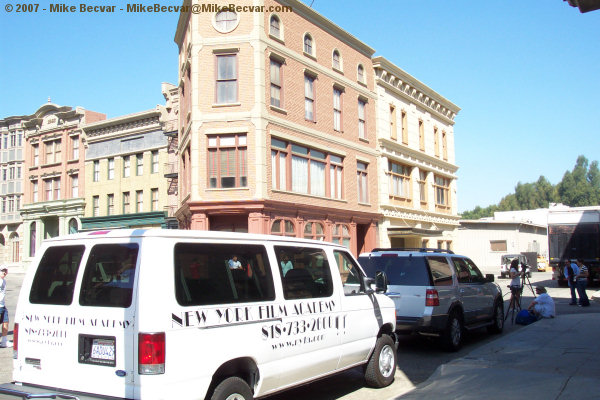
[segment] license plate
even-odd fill
[[[94,339],[92,345],[90,355],[92,359],[115,361],[115,350],[114,341],[110,340],[100,339]]]

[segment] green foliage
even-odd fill
[[[581,155],[577,159],[576,163],[572,171],[566,171],[561,182],[554,186],[542,175],[535,183],[524,183],[518,182],[513,193],[503,197],[497,205],[491,205],[485,208],[478,206],[473,209],[462,214],[462,219],[476,219],[493,216],[495,211],[529,210],[548,207],[550,202],[561,203],[572,207],[600,205],[600,171],[597,160],[590,164],[585,156]]]

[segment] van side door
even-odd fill
[[[341,304],[342,314],[340,321],[339,333],[341,337],[340,356],[338,368],[343,368],[360,363],[367,359],[376,342],[378,332],[383,323],[376,297],[372,295],[368,295],[364,283],[364,273],[351,255],[346,251],[336,249],[332,252],[336,263],[331,264],[336,270],[331,273],[337,276],[335,284],[341,286],[339,300]]]

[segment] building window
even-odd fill
[[[367,172],[368,164],[361,162],[357,162],[357,177],[358,199],[358,203],[368,203],[369,200],[368,195],[368,176]]]
[[[287,143],[277,139],[273,138],[271,140],[271,164],[272,182],[272,186],[274,189],[287,190],[287,183],[288,179],[287,174],[288,169],[287,166]]]
[[[421,151],[424,151],[425,149],[424,124],[422,120],[419,120],[418,126],[419,132],[419,147]]]
[[[19,167],[17,167],[16,172],[17,170],[16,177],[17,179],[21,179],[22,175],[21,176],[22,170],[22,169],[19,165]]]
[[[124,156],[123,159],[123,177],[126,178],[130,176],[130,163],[131,159],[130,156]]]
[[[333,88],[333,104],[334,130],[341,132],[342,128],[341,126],[342,118],[342,114],[341,101],[342,91],[337,88]]]
[[[390,196],[396,197],[409,198],[410,196],[410,168],[404,165],[403,165],[389,161],[388,164],[388,168],[390,191]]]
[[[427,172],[425,171],[419,171],[419,180],[418,180],[420,196],[420,200],[423,204],[427,202],[427,188],[426,184]]]
[[[108,161],[108,171],[107,176],[108,180],[113,180],[114,178],[114,158],[109,158]]]
[[[78,223],[76,219],[74,218],[73,218],[69,220],[69,234],[74,234],[78,232]]]
[[[108,194],[107,197],[107,215],[114,215],[114,194]]]
[[[330,182],[330,197],[334,199],[342,199],[343,179],[343,161],[341,157],[333,155],[329,155],[329,168],[330,174],[329,178]]]
[[[340,54],[338,50],[334,50],[332,56],[332,67],[337,70],[341,71],[342,70],[341,65],[341,58]]]
[[[136,175],[138,176],[142,176],[143,174],[143,153],[139,153],[141,154],[136,154]]]
[[[79,159],[79,136],[74,136],[71,138],[72,148],[72,159],[75,160]]]
[[[151,211],[158,211],[159,203],[158,188],[155,188],[151,189]]]
[[[334,224],[332,231],[332,242],[337,243],[346,247],[350,248],[351,237],[350,232],[349,226],[346,224]]]
[[[281,81],[281,70],[282,64],[276,60],[270,59],[270,80],[271,84],[270,89],[270,104],[277,107],[281,107],[281,90],[282,86]]]
[[[61,140],[55,140],[51,141],[45,143],[46,149],[46,154],[45,163],[50,164],[59,163],[61,160]]]
[[[365,118],[366,110],[366,105],[365,101],[359,99],[358,102],[358,134],[359,138],[364,139],[366,139],[366,116]]]
[[[99,160],[95,160],[94,162],[93,160],[93,181],[98,183],[100,174],[100,169]]]
[[[270,19],[270,34],[275,37],[280,39],[281,37],[280,25],[280,21],[278,17],[274,15],[272,15]]]
[[[159,154],[157,150],[151,152],[151,173],[153,174],[158,173],[159,165]]]
[[[507,241],[505,240],[490,240],[490,249],[491,251],[502,252],[506,252],[507,250]]]
[[[6,198],[2,198],[1,205],[2,203],[1,207],[2,213],[6,213]]]
[[[233,103],[237,102],[237,55],[217,55],[217,69],[216,92],[216,104],[222,104]]]
[[[61,196],[60,193],[61,185],[60,178],[55,178],[54,181],[54,199],[56,200],[60,200]]]
[[[44,180],[45,188],[45,201],[52,201],[53,199],[53,191],[52,187],[53,181],[52,179],[46,179],[48,180]]]
[[[123,214],[128,214],[130,211],[130,193],[128,192],[123,192]]]
[[[408,132],[407,119],[407,115],[406,111],[403,110],[401,114],[401,121],[402,139],[402,143],[404,144],[408,144]]]
[[[314,84],[315,78],[311,76],[306,75],[304,76],[305,86],[305,119],[309,121],[315,121],[315,101]]]
[[[447,135],[445,131],[442,131],[442,155],[444,160],[448,160],[447,138]]]
[[[72,194],[72,198],[77,198],[78,196],[78,175],[72,175],[71,178],[71,184]]]
[[[29,256],[34,258],[35,254],[36,245],[37,231],[37,226],[35,221],[30,224],[30,237]]]
[[[435,126],[433,130],[434,142],[434,155],[439,158],[440,157],[439,144],[439,139],[438,134],[439,136],[438,128],[436,127]]]
[[[397,135],[396,114],[396,108],[392,105],[390,105],[390,111],[389,115],[390,121],[390,138],[393,140],[397,140]]]
[[[99,216],[99,196],[93,196],[92,201],[93,212],[93,216],[95,217]]]
[[[436,204],[442,206],[449,206],[449,193],[450,179],[439,176],[435,176],[435,180],[436,198]]]
[[[33,153],[33,165],[35,166],[39,165],[39,145],[35,144],[36,145],[32,145]]]
[[[324,240],[325,236],[324,231],[323,224],[319,222],[306,222],[304,229],[304,238],[307,239],[320,240]]]
[[[306,54],[313,56],[313,40],[310,34],[305,34],[304,38],[304,42],[303,49]]]
[[[139,212],[137,213],[143,212],[143,191],[136,191],[136,212]]]
[[[33,181],[32,184],[32,202],[34,203],[38,202],[38,183],[37,181]]]
[[[364,68],[363,66],[359,64],[357,68],[357,78],[358,82],[363,83],[365,83],[365,79]]]
[[[238,14],[233,11],[219,11],[215,16],[214,25],[217,30],[222,33],[232,32],[237,26],[239,22]]]
[[[304,193],[319,196],[325,196],[326,181],[325,183],[326,159],[325,153],[298,145],[292,144],[291,149],[292,155],[291,159],[292,191],[300,193]]]
[[[247,157],[246,134],[238,135],[211,136],[208,140],[208,162],[209,188],[222,188],[247,187]]]
[[[271,228],[271,234],[274,235],[287,236],[294,237],[296,236],[294,223],[292,221],[285,219],[277,219],[273,221]]]

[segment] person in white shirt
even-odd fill
[[[554,318],[556,314],[555,311],[555,304],[552,298],[548,295],[545,287],[541,286],[536,286],[535,290],[537,295],[536,299],[531,303],[528,309],[534,313],[538,319],[545,318]]]
[[[8,272],[7,268],[3,267],[0,270],[0,322],[2,326],[2,336],[0,340],[0,348],[12,347],[12,342],[7,340],[8,331],[9,325],[9,318],[5,303],[6,287],[6,282],[5,277],[7,276]]]

